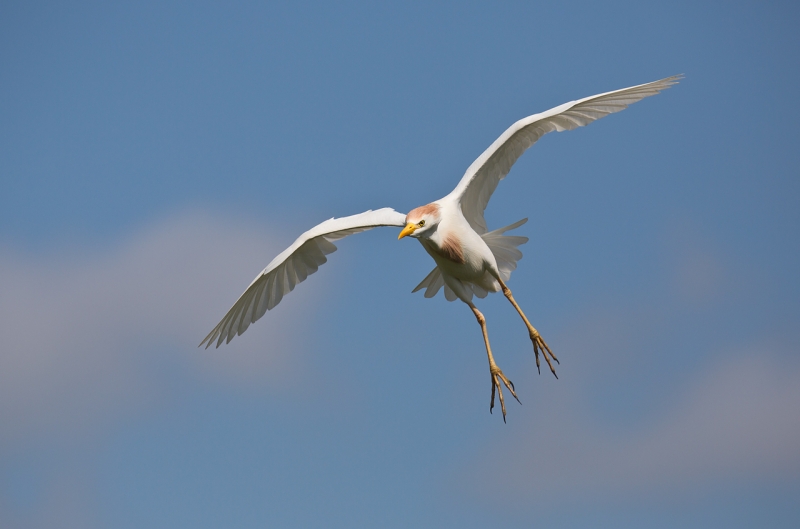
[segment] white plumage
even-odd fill
[[[272,260],[267,266],[251,283],[225,316],[200,345],[210,346],[216,339],[217,348],[224,340],[228,343],[237,335],[241,334],[254,322],[261,318],[267,310],[274,308],[284,296],[310,275],[316,272],[319,266],[327,262],[326,255],[337,250],[333,242],[346,236],[381,226],[404,226],[405,215],[397,212],[390,208],[385,208],[346,217],[330,219],[305,232],[288,248]]]
[[[424,297],[433,297],[443,286],[446,300],[460,299],[470,307],[481,326],[490,367],[492,382],[490,412],[494,406],[495,388],[498,393],[504,420],[506,413],[500,381],[516,397],[513,385],[496,365],[490,347],[485,319],[472,302],[473,295],[483,299],[489,292],[502,291],[522,317],[532,341],[538,368],[540,351],[555,375],[550,358],[559,362],[516,302],[506,284],[522,255],[517,247],[528,241],[525,237],[504,235],[525,223],[527,218],[495,231],[488,231],[484,217],[484,211],[493,192],[520,156],[547,132],[571,130],[623,109],[644,98],[656,94],[678,82],[681,76],[674,76],[662,80],[576,100],[519,120],[510,127],[471,164],[454,190],[444,198],[413,210],[405,216],[388,207],[347,217],[329,219],[301,235],[292,245],[279,255],[257,276],[224,317],[199,345],[208,347],[215,342],[217,347],[224,341],[229,342],[279,303],[283,297],[327,261],[326,255],[337,250],[333,242],[346,236],[380,226],[404,227],[398,238],[409,236],[417,238],[437,264],[412,292],[425,289]]]

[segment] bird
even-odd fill
[[[453,191],[444,197],[403,214],[391,208],[372,210],[350,216],[326,220],[302,234],[285,250],[274,258],[250,284],[222,319],[198,346],[226,343],[247,330],[249,326],[278,305],[282,298],[327,261],[326,255],[336,251],[335,241],[350,235],[379,227],[399,227],[398,240],[408,237],[417,239],[436,265],[412,292],[425,289],[424,297],[432,298],[443,288],[447,301],[460,300],[470,308],[480,326],[488,360],[491,382],[490,414],[494,408],[497,392],[504,422],[506,415],[503,387],[519,402],[514,385],[496,364],[489,340],[486,319],[473,301],[474,297],[485,298],[489,293],[502,292],[522,319],[532,342],[537,368],[541,374],[539,355],[543,357],[553,375],[558,378],[553,362],[560,365],[559,360],[520,307],[507,284],[522,255],[518,247],[529,240],[525,237],[505,234],[527,222],[527,218],[490,232],[483,214],[495,189],[523,153],[548,132],[572,130],[590,123],[668,88],[679,82],[684,76],[676,75],[652,82],[574,100],[517,121],[508,128],[470,165]]]

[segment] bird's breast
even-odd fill
[[[422,245],[434,256],[456,264],[465,264],[464,251],[460,241],[453,234],[449,234],[442,237],[440,241],[425,240]]]

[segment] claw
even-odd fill
[[[490,412],[491,414],[494,406],[495,392],[495,386],[494,377],[492,377],[491,399],[490,404]]]
[[[498,395],[499,397],[504,424],[506,421],[506,412],[502,390],[498,383],[495,380],[495,384],[497,384]]]
[[[504,402],[504,398],[500,381],[502,380],[503,383],[511,393],[514,398],[521,404],[521,402],[516,394],[514,385],[495,364],[494,366],[490,366],[490,374],[492,381],[492,395],[490,405],[490,414],[494,405],[495,388],[500,401],[500,402],[504,423],[506,422],[506,411]]]
[[[530,337],[532,341],[536,358],[537,370],[540,374],[539,352],[541,352],[549,367],[554,376],[558,379],[556,372],[550,360],[550,355],[560,366],[560,363],[547,345],[538,333],[539,332],[531,332]]]
[[[548,352],[559,365],[560,365],[560,361],[557,359],[556,355],[552,352],[547,344],[542,339],[542,343],[547,350]]]

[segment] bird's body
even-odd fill
[[[462,289],[459,282],[468,282],[494,293],[499,290],[499,286],[490,271],[498,273],[496,259],[487,244],[469,225],[457,205],[443,201],[437,201],[426,207],[434,206],[441,216],[441,220],[432,232],[419,237],[419,241],[423,247],[434,260],[443,277],[446,285],[456,293],[460,299],[466,301],[472,298],[466,293],[459,294]],[[407,216],[410,222],[414,222],[414,210]]]
[[[286,250],[277,256],[253,281],[222,320],[200,344],[209,347],[215,340],[217,346],[243,332],[254,322],[279,303],[282,297],[326,261],[325,255],[337,250],[332,242],[348,235],[380,226],[403,226],[398,239],[408,236],[416,237],[437,265],[413,291],[425,289],[425,297],[433,297],[442,287],[447,301],[459,299],[468,305],[480,324],[487,353],[492,381],[491,411],[497,389],[504,418],[506,414],[501,383],[516,397],[513,385],[495,364],[489,341],[485,318],[473,303],[473,295],[483,299],[488,293],[501,291],[521,316],[531,338],[538,368],[540,352],[555,375],[551,360],[558,360],[525,315],[506,284],[522,255],[517,247],[526,242],[528,238],[504,234],[523,224],[527,219],[490,232],[482,215],[496,186],[508,173],[517,159],[544,134],[553,131],[571,130],[622,109],[643,98],[654,95],[676,83],[680,77],[675,77],[580,99],[522,119],[512,125],[472,163],[454,190],[443,198],[415,209],[404,215],[388,208],[325,221],[303,234]]]

